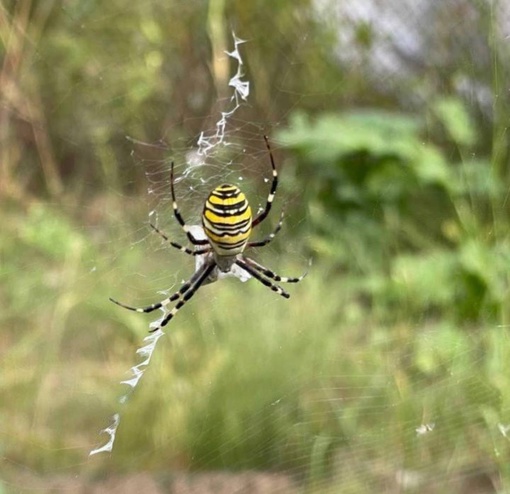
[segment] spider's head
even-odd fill
[[[229,184],[223,184],[214,189],[210,194],[205,203],[202,218],[203,227],[211,246],[218,257],[234,257],[238,254],[243,252],[250,236],[252,223],[252,212],[245,195],[237,186]]]

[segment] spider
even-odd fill
[[[173,214],[191,243],[195,246],[194,250],[172,241],[152,223],[151,228],[173,247],[190,256],[203,256],[203,261],[191,278],[181,286],[179,290],[164,300],[148,306],[139,308],[129,306],[110,298],[112,302],[124,308],[141,313],[149,313],[166,306],[172,302],[177,301],[176,305],[164,316],[158,326],[149,331],[153,332],[166,326],[177,313],[193,296],[202,285],[216,281],[220,273],[231,273],[236,265],[268,288],[285,298],[290,298],[289,294],[274,282],[297,283],[305,277],[306,273],[299,277],[283,277],[243,254],[246,248],[262,247],[268,244],[281,229],[283,221],[283,212],[274,231],[262,240],[250,241],[252,229],[261,223],[268,215],[271,209],[278,183],[278,175],[268,138],[264,136],[272,169],[272,185],[263,211],[253,219],[251,209],[245,195],[237,186],[230,184],[219,185],[209,195],[205,203],[202,215],[202,224],[206,239],[197,239],[192,232],[192,227],[186,224],[179,210],[174,189],[174,163],[171,164],[170,180]]]

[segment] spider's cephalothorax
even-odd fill
[[[171,241],[167,236],[151,223],[151,227],[175,248],[189,255],[204,255],[204,262],[200,264],[193,276],[175,293],[162,301],[143,308],[130,307],[110,298],[116,304],[133,311],[148,313],[166,306],[172,302],[177,301],[176,305],[165,314],[158,326],[150,331],[155,331],[165,326],[201,286],[217,279],[218,270],[228,274],[235,264],[261,283],[283,297],[290,298],[289,294],[275,282],[295,283],[301,281],[305,275],[296,278],[282,277],[243,254],[246,248],[266,246],[281,229],[283,219],[282,215],[274,231],[265,238],[258,241],[249,241],[252,229],[264,220],[271,209],[278,183],[278,176],[268,139],[264,136],[271,163],[273,178],[265,209],[253,220],[251,209],[243,192],[236,185],[224,184],[216,187],[207,198],[202,215],[202,224],[206,238],[198,240],[192,233],[191,227],[187,225],[180,213],[175,196],[174,183],[174,164],[171,165],[170,183],[174,216],[186,234],[190,242],[195,246],[194,250]]]
[[[248,242],[252,225],[252,215],[250,206],[243,192],[236,185],[224,184],[219,186],[211,192],[205,203],[202,218],[202,224],[210,245],[213,250],[218,267],[222,271],[228,271],[235,261],[235,257],[243,252]]]

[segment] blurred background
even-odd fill
[[[510,292],[510,181],[508,124],[510,116],[510,5],[502,0],[385,0],[236,0],[184,1],[4,0],[0,7],[0,259],[0,493],[45,492],[249,493],[502,492],[510,491]],[[281,180],[274,208],[258,234],[271,232],[284,208],[285,226],[271,245],[251,254],[279,273],[298,276],[314,261],[304,282],[289,286],[290,300],[282,299],[254,281],[226,280],[204,287],[167,327],[138,386],[121,405],[130,368],[138,363],[151,316],[127,311],[108,302],[110,296],[136,306],[160,301],[193,273],[194,261],[169,247],[148,227],[150,217],[176,242],[186,242],[172,215],[168,181],[171,160],[180,174],[190,162],[201,132],[214,132],[218,116],[232,105],[229,83],[238,66],[224,53],[234,49],[233,34],[247,42],[239,46],[250,94],[225,129],[232,150],[197,168],[176,186],[184,216],[196,224],[208,192],[221,182],[241,180],[254,209],[265,204],[271,173],[262,135],[269,135]],[[89,451],[109,441],[103,430],[116,412],[121,418],[113,451],[89,457]]]

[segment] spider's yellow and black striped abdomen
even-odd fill
[[[223,184],[214,189],[206,200],[202,216],[202,223],[206,234],[215,253],[220,256],[234,256],[243,252],[251,233],[252,223],[252,212],[245,195],[237,186],[228,184]]]

